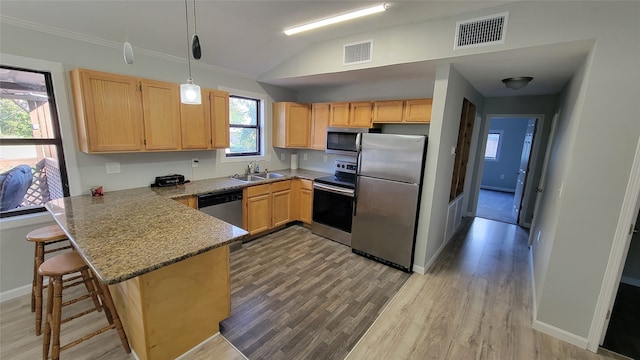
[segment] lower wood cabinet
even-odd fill
[[[312,224],[312,214],[313,192],[313,183],[311,180],[301,179],[296,179],[297,184],[296,188],[297,192],[296,197],[297,214],[296,218],[300,221],[307,224]]]
[[[175,198],[173,200],[177,201],[182,204],[190,207],[194,209],[197,209],[197,197],[194,195],[186,195],[188,196],[183,196]]]
[[[251,235],[260,233],[297,220],[310,224],[312,220],[312,208],[313,194],[312,181],[304,179],[293,179],[246,187],[243,193],[243,228],[248,231]]]

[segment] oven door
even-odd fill
[[[354,192],[355,190],[332,185],[318,183],[314,182],[313,209],[313,215],[312,232],[314,233],[349,246],[351,245],[351,234]]]

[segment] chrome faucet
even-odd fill
[[[253,173],[254,163],[254,161],[250,161],[245,170],[245,175],[249,175],[249,174]]]

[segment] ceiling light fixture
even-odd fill
[[[533,77],[514,77],[510,78],[506,78],[502,80],[506,87],[515,90],[517,90],[527,86],[530,81],[533,80]]]
[[[188,45],[187,52],[188,67],[189,77],[186,84],[180,84],[181,103],[186,104],[201,104],[201,91],[199,86],[194,84],[193,81],[191,71],[191,51],[189,51],[189,47]],[[187,0],[185,0],[185,5],[186,31],[187,44],[190,45],[188,29],[189,27],[188,21],[188,17]]]
[[[291,35],[305,31],[353,19],[377,13],[385,11],[388,7],[387,4],[382,4],[376,6],[340,15],[299,26],[283,30],[286,35]]]

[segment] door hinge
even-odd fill
[[[606,316],[605,320],[609,320],[611,316],[611,310],[608,310]]]
[[[144,146],[145,145],[146,146],[147,145],[146,140],[145,138],[143,141]]]
[[[628,235],[632,235],[634,232],[635,224],[630,224],[629,232]]]

